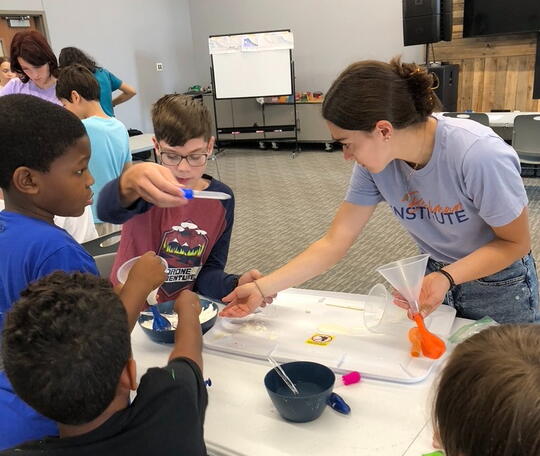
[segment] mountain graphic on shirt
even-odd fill
[[[168,276],[166,281],[162,285],[160,290],[169,298],[175,295],[180,291],[185,288],[191,287],[196,280],[202,266],[202,259],[208,244],[207,232],[201,229],[191,221],[186,221],[177,226],[174,226],[163,234],[160,244],[158,255],[165,259],[168,265]]]
[[[167,260],[169,267],[180,267],[200,265],[202,256],[208,243],[208,239],[206,231],[202,230],[195,224],[190,221],[186,221],[178,226],[173,226],[172,229],[164,233],[160,245],[160,250],[158,254]]]

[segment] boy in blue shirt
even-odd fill
[[[56,270],[86,272],[99,275],[94,260],[68,233],[54,224],[54,216],[75,217],[80,216],[92,201],[91,185],[94,181],[88,169],[90,154],[90,144],[83,125],[76,116],[59,106],[33,96],[17,94],[0,97],[0,142],[2,146],[0,157],[0,185],[5,199],[5,210],[0,212],[0,331],[4,325],[5,315],[28,284]],[[54,422],[40,415],[16,396],[5,374],[0,357],[0,449],[7,448],[27,440],[57,434],[58,430]],[[132,300],[144,302],[145,295],[137,286],[138,278],[130,279],[122,291],[122,301]]]
[[[131,165],[131,155],[127,130],[123,124],[118,120],[105,114],[99,102],[100,90],[96,79],[88,69],[81,65],[74,64],[63,68],[60,72],[56,87],[56,93],[63,106],[82,120],[91,143],[92,157],[89,164],[89,169],[95,180],[92,189],[95,195],[95,201],[92,206],[97,232],[102,236],[118,229],[118,227],[105,223],[97,217],[96,202],[104,185],[111,180],[116,178]]]
[[[91,185],[94,181],[88,170],[88,162],[90,158],[90,144],[83,125],[75,116],[59,106],[30,95],[9,95],[0,98],[0,142],[2,146],[0,157],[0,187],[4,192],[5,210],[0,213],[0,250],[2,257],[0,264],[0,328],[3,328],[5,314],[19,297],[20,292],[31,282],[56,270],[89,272],[98,275],[94,260],[69,234],[54,224],[54,216],[80,216],[92,199]],[[27,439],[57,433],[56,425],[38,414],[16,397],[0,364],[0,448],[6,448]]]

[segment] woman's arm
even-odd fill
[[[511,222],[506,225],[499,227],[491,227],[495,234],[495,239],[468,255],[444,268],[448,272],[452,275],[456,284],[467,282],[493,274],[502,270],[527,254],[531,249],[531,244],[528,217],[528,209],[526,206],[519,216]]]
[[[122,91],[123,93],[119,95],[112,100],[113,107],[126,101],[130,99],[135,96],[137,92],[136,92],[135,88],[123,82],[122,83],[118,90]]]
[[[298,285],[326,271],[344,257],[350,247],[360,234],[371,216],[376,206],[361,206],[344,201],[339,208],[329,229],[323,237],[309,246],[306,250],[282,267],[271,274],[257,281],[259,285],[267,296],[274,294],[284,289]]]
[[[461,259],[443,268],[452,276],[456,285],[471,281],[491,275],[504,269],[527,254],[531,248],[530,236],[528,220],[528,210],[526,206],[519,216],[511,222],[501,227],[491,227],[495,234],[494,239]],[[450,282],[442,273],[434,272],[424,278],[420,300],[421,313],[425,316],[437,308],[442,302],[450,287]],[[396,303],[404,308],[409,306]]]
[[[343,257],[362,231],[372,214],[376,206],[361,206],[343,201],[329,229],[325,235],[288,263],[270,274],[253,282],[238,287],[222,300],[228,304],[220,314],[227,317],[242,317],[252,312],[260,305],[264,303],[262,294],[267,297],[287,288],[298,285],[324,272],[337,263]]]

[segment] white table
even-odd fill
[[[499,136],[508,141],[512,141],[513,137],[513,129],[514,119],[519,115],[527,115],[534,114],[540,116],[540,112],[526,112],[514,111],[512,112],[488,112],[484,113],[489,117],[489,125]]]
[[[523,112],[516,111],[512,112],[493,112],[485,113],[489,116],[490,127],[507,128],[513,128],[514,119],[519,115],[526,115],[535,114],[540,116],[540,112]]]
[[[145,133],[145,134],[133,136],[129,137],[129,144],[130,150],[132,154],[149,150],[154,149],[154,144],[152,139],[155,135],[152,133]]]
[[[342,454],[349,455],[419,456],[423,452],[431,451],[428,423],[430,419],[430,394],[437,372],[432,373],[425,382],[410,385],[364,379],[361,383],[345,387],[336,387],[335,391],[343,397],[353,410],[349,416],[341,415],[327,407],[322,416],[313,422],[297,424],[284,421],[273,406],[264,387],[263,379],[270,367],[260,361],[204,351],[204,378],[212,378],[212,385],[209,389],[209,402],[205,424],[205,438],[210,455],[255,455],[261,456]],[[171,347],[151,342],[137,325],[132,333],[132,347],[140,376],[150,367],[166,364]],[[469,321],[457,318],[452,332]]]

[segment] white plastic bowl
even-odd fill
[[[130,271],[135,263],[141,256],[136,257],[132,258],[121,265],[117,271],[117,278],[120,283],[123,284],[125,283],[128,277]],[[149,293],[147,300],[148,304],[153,305],[157,305],[157,293],[160,288],[156,288]],[[166,269],[168,266],[166,260],[161,257],[159,257]]]

